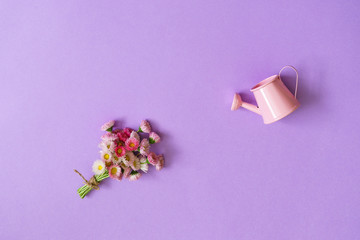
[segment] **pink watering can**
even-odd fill
[[[296,98],[298,85],[298,73],[296,69],[292,66],[284,66],[280,71],[278,75],[274,75],[265,79],[250,89],[254,94],[258,107],[249,103],[243,102],[240,95],[236,93],[234,97],[231,109],[233,111],[238,109],[241,107],[245,108],[262,116],[265,124],[269,124],[281,119],[288,115],[297,109],[301,105]],[[280,75],[283,70],[288,67],[293,69],[296,73],[296,78],[295,97],[288,89],[281,80]]]

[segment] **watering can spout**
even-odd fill
[[[236,93],[234,96],[232,105],[231,110],[234,111],[242,107],[248,110],[258,114],[261,115],[260,111],[258,107],[254,105],[249,103],[243,102],[240,95]]]

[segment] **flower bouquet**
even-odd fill
[[[115,121],[110,121],[104,124],[100,130],[107,131],[101,138],[101,143],[99,143],[101,160],[96,160],[93,164],[92,168],[94,175],[90,180],[86,180],[81,173],[74,169],[85,181],[85,185],[79,188],[77,191],[81,198],[84,198],[92,189],[99,190],[99,183],[108,177],[120,181],[124,178],[127,178],[131,181],[138,180],[141,176],[141,172],[147,173],[150,164],[151,165],[155,166],[157,170],[161,170],[164,166],[164,159],[163,155],[157,155],[153,152],[150,151],[150,145],[160,142],[160,136],[156,133],[151,131],[151,127],[148,121],[143,120],[140,125],[138,132],[129,128],[119,129],[114,129],[114,125]]]

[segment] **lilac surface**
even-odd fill
[[[1,163],[4,168],[1,172],[0,239],[253,239],[360,239],[359,108],[360,1],[177,1],[25,1],[21,3],[8,0],[0,2],[0,101]],[[153,170],[137,182],[108,180],[82,201],[75,190],[82,185],[82,179],[73,172],[74,167],[90,178],[92,162],[98,158],[99,127],[107,120],[116,119],[119,126],[137,127],[143,118],[148,118],[164,140],[155,149],[166,156],[166,167],[161,173]],[[242,109],[231,113],[230,108],[234,91],[242,93],[245,99],[254,102],[249,89],[258,82],[276,73],[287,63],[298,68],[300,75],[298,97],[302,106],[291,115],[272,125],[263,125],[261,117]],[[294,73],[287,69],[283,81],[293,90]]]

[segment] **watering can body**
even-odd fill
[[[236,110],[241,107],[245,108],[262,116],[265,124],[269,124],[279,120],[283,118],[291,113],[297,109],[300,105],[299,101],[296,98],[297,87],[298,79],[298,74],[296,80],[296,84],[295,97],[288,89],[281,80],[280,75],[281,72],[285,67],[280,71],[279,75],[274,75],[267,78],[254,86],[251,90],[255,97],[258,106],[253,105],[242,101],[240,94],[235,94],[231,110]],[[296,69],[290,66],[286,66],[294,69],[297,73]]]

